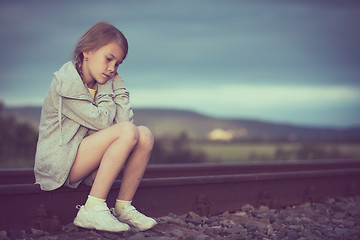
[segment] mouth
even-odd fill
[[[110,79],[110,75],[106,74],[103,74],[103,76],[104,76],[108,79]]]

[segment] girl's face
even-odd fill
[[[116,43],[112,42],[94,51],[83,51],[84,58],[83,69],[83,79],[85,83],[88,87],[92,87],[97,82],[100,84],[104,84],[116,74],[118,66],[122,63],[124,56],[124,52],[120,46]]]

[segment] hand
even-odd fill
[[[118,74],[118,72],[116,72],[114,77],[114,81],[119,80],[123,80],[121,78]]]

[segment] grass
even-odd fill
[[[34,159],[24,158],[17,158],[9,159],[11,158],[7,158],[5,159],[1,159],[0,164],[0,169],[18,168],[33,168],[34,166]]]
[[[360,143],[275,143],[270,142],[264,143],[250,143],[234,142],[230,143],[212,142],[206,141],[202,142],[196,141],[192,141],[187,144],[193,152],[201,152],[205,154],[207,162],[237,162],[260,161],[278,161],[312,159],[330,159],[349,158],[360,159]],[[34,158],[15,158],[13,159],[7,158],[0,161],[0,169],[15,168],[32,168],[34,165]],[[302,150],[301,154],[299,158],[299,151]]]
[[[268,161],[285,160],[280,158],[279,151],[287,153],[287,157],[286,160],[299,160],[296,154],[300,149],[311,148],[307,151],[314,151],[314,147],[323,154],[317,155],[319,157],[323,156],[327,158],[331,157],[336,158],[355,158],[360,159],[360,143],[315,143],[308,146],[301,143],[241,143],[237,142],[233,143],[203,142],[195,142],[191,144],[192,150],[204,152],[207,156],[209,162],[230,162],[253,161],[263,161],[270,160]]]
[[[275,148],[270,144],[249,144],[229,143],[225,144],[221,143],[214,143],[209,142],[205,143],[196,143],[191,145],[193,150],[203,151],[208,157],[210,162],[217,161],[236,162],[240,161],[244,161],[250,158],[255,154],[261,156],[269,156],[274,155]]]

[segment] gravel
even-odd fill
[[[113,233],[90,230],[79,228],[71,224],[63,225],[59,228],[55,230],[49,231],[33,228],[22,230],[0,230],[0,240],[5,239],[30,239],[53,240],[98,239],[109,239],[120,240],[124,239],[135,240],[147,239],[148,240],[193,240],[250,239],[273,240],[293,239],[302,240],[333,239],[350,240],[360,239],[360,196],[346,198],[330,198],[321,203],[313,203],[307,202],[303,204],[295,206],[291,206],[281,209],[271,209],[266,206],[260,206],[257,208],[248,204],[244,205],[237,212],[226,212],[213,216],[200,216],[196,213],[192,212],[179,216],[171,213],[166,216],[157,218],[158,225],[152,229],[144,232],[140,232],[133,228],[129,231],[121,233]]]

